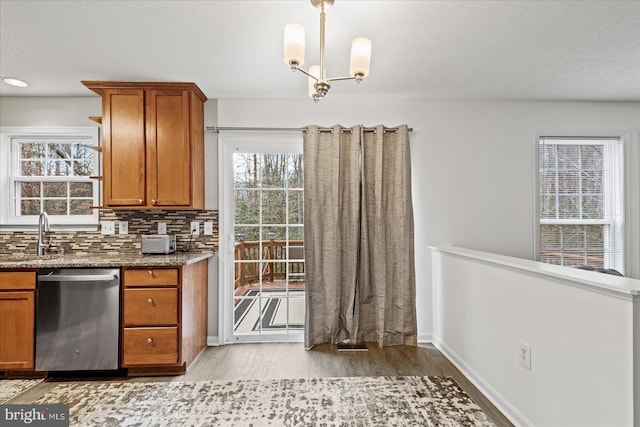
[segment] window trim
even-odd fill
[[[622,199],[622,212],[623,218],[621,224],[623,229],[621,234],[623,251],[622,260],[622,265],[623,274],[631,273],[629,269],[631,231],[629,226],[630,210],[630,174],[630,131],[615,130],[611,131],[574,131],[535,131],[532,147],[533,169],[533,216],[534,220],[532,224],[533,250],[533,259],[540,262],[540,225],[542,224],[540,216],[540,182],[539,175],[540,167],[539,148],[540,140],[545,138],[565,140],[616,139],[620,141],[623,159],[622,158],[623,172],[621,185]],[[570,224],[614,224],[608,220],[579,220],[575,220]],[[559,224],[568,223],[563,220],[545,220],[545,224]]]
[[[15,188],[14,184],[18,177],[12,174],[17,166],[18,159],[15,153],[16,146],[19,139],[48,138],[81,138],[91,140],[93,146],[99,146],[99,128],[95,127],[0,127],[0,169],[0,186],[2,197],[0,201],[0,227],[14,231],[29,230],[38,223],[38,215],[28,215],[18,216],[14,215]],[[87,215],[82,218],[54,215],[50,215],[50,223],[69,230],[78,230],[95,229],[99,221],[99,214],[98,209],[94,209],[92,215]],[[93,205],[99,205],[101,198],[101,186],[99,180],[92,179],[94,194]],[[94,175],[100,175],[101,165],[101,159],[97,150],[94,154]],[[74,180],[75,177],[62,177],[64,181]],[[86,178],[79,178],[82,182],[87,182]],[[34,177],[33,180],[43,181],[41,179]],[[24,180],[32,180],[30,176]],[[50,180],[48,176],[45,180]]]

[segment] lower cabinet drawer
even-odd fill
[[[5,290],[22,290],[35,289],[36,285],[36,271],[24,271],[8,272],[2,271],[0,274],[0,289]]]
[[[179,279],[179,271],[175,268],[149,268],[145,269],[125,269],[123,272],[123,283],[125,287],[156,286],[177,286]]]
[[[124,326],[158,326],[162,325],[171,326],[178,324],[178,292],[177,288],[161,288],[149,289],[145,288],[133,289],[124,289]]]
[[[168,364],[177,364],[179,360],[178,349],[178,327],[150,327],[148,328],[125,328],[123,342],[123,366],[159,365]]]

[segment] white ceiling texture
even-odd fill
[[[471,99],[640,101],[640,1],[561,1],[491,0],[469,1],[338,0],[327,10],[326,67],[329,78],[347,74],[351,39],[362,35],[373,40],[371,73],[360,86],[351,81],[333,83],[329,96],[346,99]],[[93,94],[81,84],[80,80],[165,81],[195,81],[209,98],[296,99],[306,97],[306,79],[301,73],[292,73],[283,60],[283,26],[292,21],[305,26],[308,46],[304,68],[319,62],[319,11],[306,0],[276,1],[258,0],[252,1],[138,0],[70,1],[0,0],[0,76],[24,79],[31,85],[23,89],[0,84],[0,96],[87,96]]]

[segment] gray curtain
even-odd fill
[[[408,130],[406,124],[389,131],[382,126],[375,127],[373,131],[357,126],[347,129],[335,124],[330,130],[310,125],[304,135],[304,201],[306,303],[305,348],[325,342],[336,343],[348,340],[352,343],[376,342],[381,346],[405,344],[416,345],[415,288],[413,228]]]

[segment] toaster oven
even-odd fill
[[[141,235],[141,252],[144,254],[167,254],[174,253],[176,249],[176,235]]]

